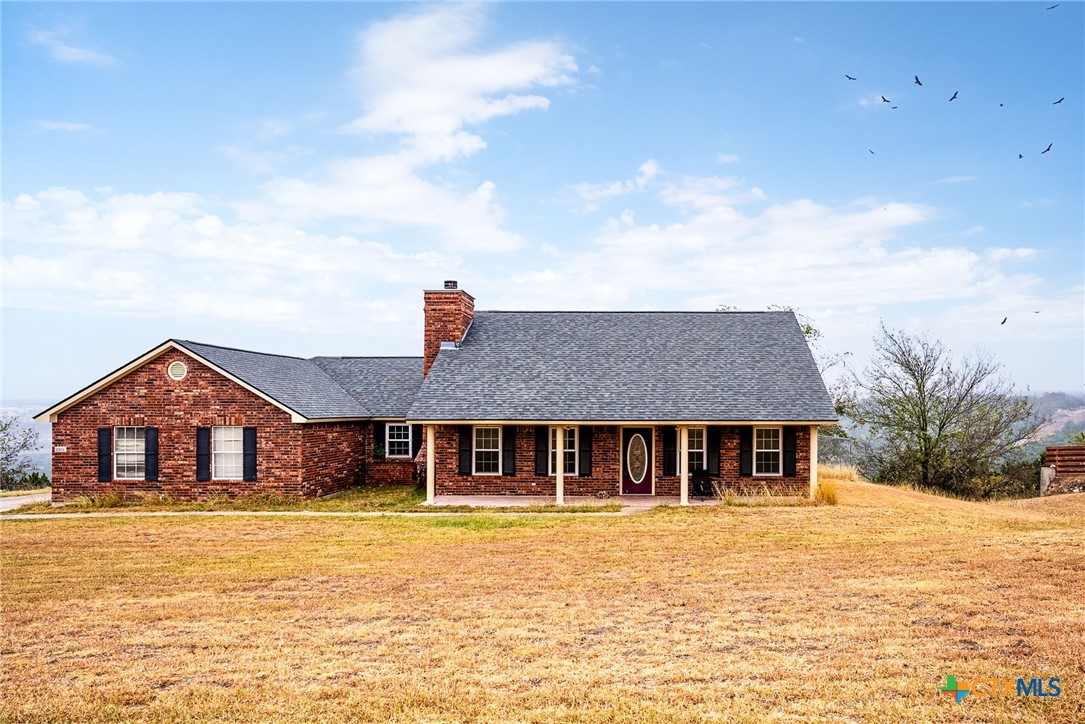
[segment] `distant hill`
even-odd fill
[[[1077,433],[1085,430],[1085,396],[1059,392],[1031,396],[1035,408],[1042,415],[1051,419],[1041,428],[1036,441],[1046,445],[1054,445],[1063,444]]]

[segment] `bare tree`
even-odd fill
[[[33,462],[25,456],[37,446],[38,434],[33,428],[23,427],[16,416],[0,418],[0,489],[5,490],[16,489],[27,475],[34,471]]]
[[[1001,373],[1002,366],[991,357],[979,356],[955,362],[941,342],[888,329],[883,325],[875,343],[875,356],[862,375],[852,375],[860,396],[850,414],[855,421],[869,429],[870,437],[862,444],[863,469],[875,480],[916,484],[974,497],[1027,493],[1031,468],[1025,460],[1021,446],[1033,436],[1042,422],[1026,396],[1017,394],[1012,385]]]

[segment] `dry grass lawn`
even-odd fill
[[[1085,714],[1085,495],[984,505],[839,479],[837,506],[664,509],[623,517],[481,515],[425,518],[137,518],[1,521],[3,629],[0,718],[9,721],[194,720],[606,721],[763,720],[924,721],[1083,721]],[[1061,678],[1059,698],[967,698],[960,706],[937,692],[950,672],[959,678]]]

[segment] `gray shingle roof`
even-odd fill
[[[250,385],[285,406],[310,419],[371,416],[368,410],[313,361],[300,358],[253,352],[180,340],[171,340],[189,350]]]
[[[422,382],[423,361],[421,357],[314,357],[311,361],[317,365],[369,411],[372,417],[405,418]]]
[[[642,421],[835,421],[835,410],[793,313],[786,312],[488,312],[477,312],[461,347],[440,352],[408,414],[411,420]]]

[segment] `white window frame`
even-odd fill
[[[213,426],[211,437],[211,479],[216,480],[244,480],[244,426]],[[236,430],[238,436],[236,440],[242,445],[238,451],[229,450],[218,450],[219,435],[215,434],[220,430]],[[219,474],[218,456],[237,455],[239,462],[236,475],[226,476]],[[234,441],[231,437],[230,442]]]
[[[503,456],[502,443],[502,426],[474,426],[472,432],[472,475],[489,476],[498,476],[502,474],[502,460]],[[477,468],[478,456],[479,452],[497,452],[497,470],[494,472],[479,472]],[[482,430],[496,430],[496,448],[478,448],[478,433]]]
[[[113,431],[113,480],[146,480],[146,426],[114,426]],[[118,449],[118,444],[121,440],[121,430],[143,430],[143,447],[137,451],[122,451]],[[122,476],[119,471],[119,464],[122,455],[129,457],[133,456],[142,459],[143,471],[143,476]],[[126,460],[126,467],[133,464]]]
[[[754,476],[778,477],[783,475],[783,440],[782,427],[778,426],[765,426],[761,427],[755,427],[753,431],[752,471]],[[758,452],[776,452],[778,463],[776,472],[758,472]],[[758,430],[775,430],[777,433],[778,447],[774,448],[762,448],[758,446]]]
[[[549,476],[556,477],[555,465],[557,449],[556,443],[557,439],[556,432],[560,430],[572,431],[573,435],[573,444],[572,448],[566,448],[565,453],[573,453],[573,472],[566,470],[564,476],[579,476],[579,430],[578,426],[552,426],[549,433],[548,458],[548,472]]]
[[[691,453],[698,452],[701,454],[701,465],[700,470],[707,470],[707,427],[689,427],[687,432],[701,431],[701,447],[695,449],[690,442],[687,450],[688,468],[691,473],[696,470],[690,457]],[[686,437],[689,440],[693,439],[691,434]]]
[[[411,452],[413,449],[413,441],[412,437],[413,433],[412,426],[405,423],[386,423],[385,428],[385,444],[386,458],[408,459],[412,457]],[[405,441],[407,445],[407,454],[395,455],[391,453],[391,444],[393,441],[391,438],[391,432],[393,427],[400,428],[406,428],[407,436]],[[403,438],[394,441],[400,443],[404,442]]]

